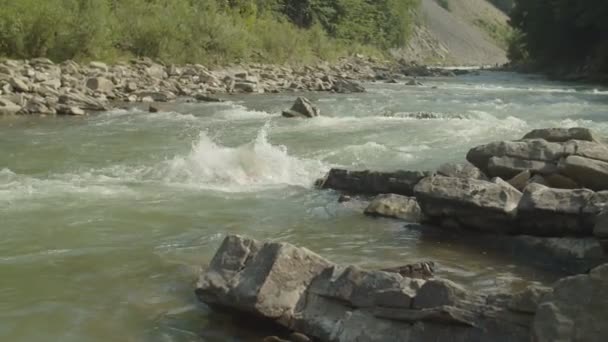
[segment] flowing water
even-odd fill
[[[217,104],[180,103],[166,107],[167,111],[152,114],[142,110],[118,110],[82,118],[0,118],[0,341],[254,341],[261,333],[199,304],[193,294],[197,273],[208,262],[226,233],[237,233],[261,239],[275,239],[305,246],[333,260],[369,267],[394,266],[420,260],[436,260],[439,274],[474,288],[509,290],[531,281],[548,283],[558,276],[483,247],[425,236],[424,228],[408,226],[399,221],[365,218],[358,203],[338,204],[335,192],[314,190],[311,184],[333,166],[355,169],[432,169],[444,162],[462,161],[469,147],[494,140],[518,138],[531,129],[552,126],[586,126],[608,135],[608,90],[549,82],[542,79],[504,73],[483,73],[477,76],[424,80],[425,87],[410,87],[400,84],[369,84],[367,93],[354,95],[308,94],[318,105],[325,116],[309,120],[282,119],[279,113],[294,101],[294,94],[231,97],[229,102]],[[435,119],[417,120],[407,113],[434,112]]]

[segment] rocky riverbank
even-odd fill
[[[408,82],[415,84],[414,77],[439,76],[452,76],[466,71],[434,69],[402,62],[389,62],[358,56],[341,60],[335,64],[321,63],[314,66],[294,67],[254,64],[228,66],[223,68],[212,68],[201,65],[163,65],[148,59],[138,59],[113,65],[97,62],[84,64],[68,61],[58,64],[43,58],[28,60],[6,60],[0,64],[0,114],[84,115],[91,112],[107,110],[121,103],[151,102],[169,102],[183,96],[193,101],[217,101],[216,94],[322,91],[341,93],[362,92],[366,90],[358,83],[363,81]]]
[[[434,262],[381,270],[366,270],[353,266],[337,265],[308,250],[283,243],[265,243],[236,236],[227,237],[206,271],[202,273],[196,291],[200,299],[211,306],[231,309],[274,321],[278,325],[321,341],[600,341],[608,331],[602,322],[608,317],[608,299],[603,290],[608,283],[608,148],[594,132],[582,128],[534,130],[519,140],[494,142],[471,149],[464,164],[447,164],[434,171],[405,171],[387,172],[332,170],[316,186],[341,192],[341,203],[353,198],[371,202],[365,211],[366,215],[390,217],[412,223],[421,223],[421,230],[438,228],[446,233],[469,234],[478,238],[473,241],[531,259],[545,260],[545,266],[580,275],[564,278],[551,287],[533,286],[516,293],[471,292],[461,285],[433,276]]]

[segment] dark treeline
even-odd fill
[[[355,52],[375,53],[405,44],[412,22],[412,15],[420,0],[43,0],[0,0],[0,56],[15,58],[48,57],[57,61],[69,59],[95,59],[112,60],[133,56],[144,56],[177,63],[192,62],[209,62],[224,63],[241,60],[279,63],[288,62],[305,62],[319,58],[331,59],[343,54]]]
[[[511,13],[511,23],[519,32],[511,43],[510,56],[513,61],[532,64],[541,69],[585,72],[590,76],[608,73],[608,0],[516,0],[514,8]]]

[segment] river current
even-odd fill
[[[478,290],[496,289],[508,291],[531,282],[551,283],[558,275],[491,249],[424,234],[424,229],[393,220],[366,218],[358,202],[339,204],[337,192],[314,190],[312,184],[332,167],[385,170],[431,170],[446,162],[462,162],[469,147],[501,139],[516,139],[534,128],[587,126],[608,137],[608,88],[551,82],[539,77],[485,71],[479,75],[424,79],[422,87],[379,83],[367,84],[367,94],[306,94],[321,110],[323,116],[309,120],[283,119],[279,111],[289,107],[297,94],[259,95],[226,97],[227,103],[169,103],[160,113],[149,113],[144,108],[112,111],[84,117],[13,117],[0,119],[0,341],[255,341],[265,333],[198,304],[193,292],[198,272],[210,259],[226,233],[236,233],[262,239],[285,241],[306,247],[334,261],[369,267],[384,267],[431,259],[438,264],[438,274]]]

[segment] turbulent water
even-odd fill
[[[337,204],[337,193],[312,189],[313,181],[334,166],[356,169],[433,169],[443,162],[462,161],[469,147],[494,140],[517,138],[533,128],[583,126],[608,134],[608,89],[547,82],[543,79],[502,73],[487,73],[477,76],[424,80],[425,86],[412,88],[401,84],[369,84],[367,93],[354,95],[309,94],[325,116],[309,120],[282,119],[279,113],[293,102],[295,94],[231,97],[229,102],[217,104],[180,103],[166,107],[167,111],[152,114],[142,110],[118,110],[82,118],[0,118],[0,341],[255,341],[263,332],[210,311],[192,295],[197,273],[210,258],[226,233],[237,233],[263,239],[274,239],[303,245],[335,261],[353,263],[368,267],[391,266],[422,260],[436,260],[439,274],[474,288],[510,290],[531,281],[550,282],[557,276],[495,251],[425,233],[425,229],[396,221],[365,218],[358,203]],[[416,119],[418,111],[429,113],[430,119]]]

